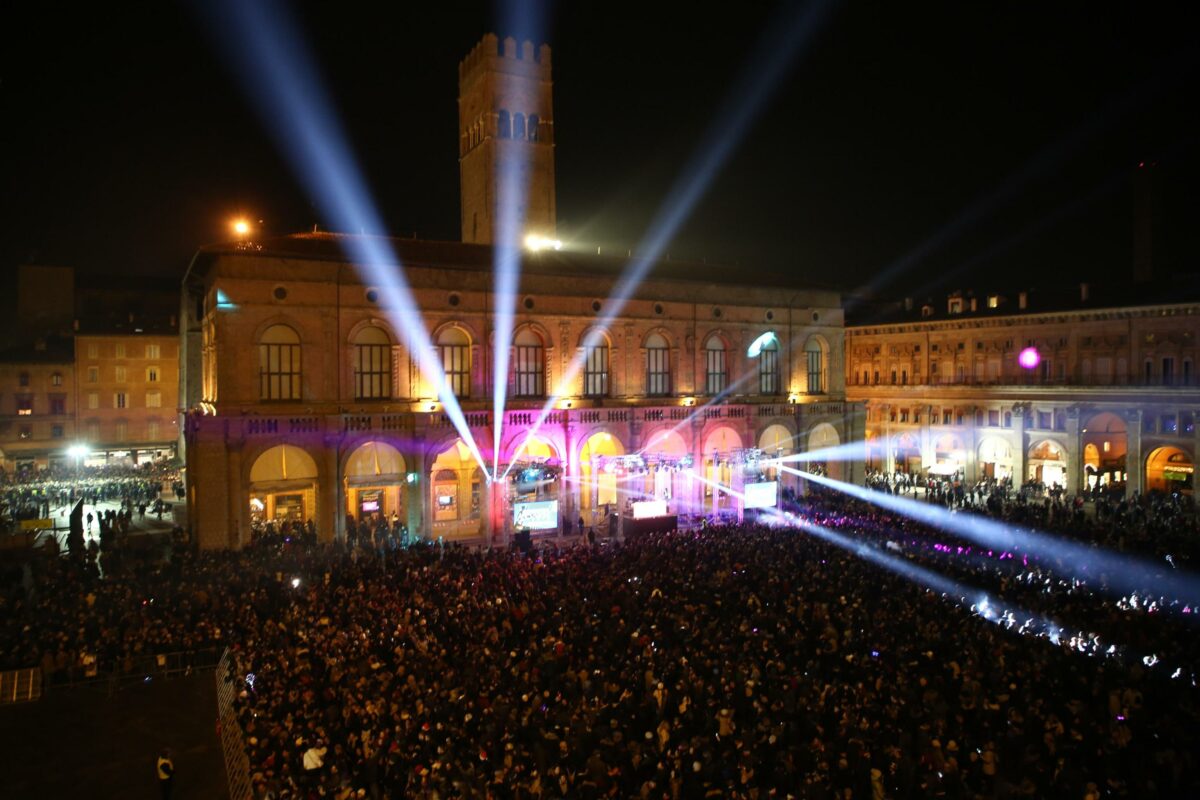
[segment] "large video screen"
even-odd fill
[[[518,503],[514,504],[514,525],[515,529],[544,530],[558,528],[558,500]]]
[[[777,506],[778,500],[778,484],[775,480],[770,482],[752,483],[744,485],[744,508],[772,508]]]
[[[633,518],[638,519],[667,516],[668,510],[666,501],[658,500],[634,502],[632,505],[632,512]]]

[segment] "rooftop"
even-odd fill
[[[1179,276],[1168,281],[1141,283],[1078,284],[1071,286],[1054,286],[981,290],[965,289],[941,295],[880,301],[865,300],[847,303],[847,327],[916,322],[930,322],[1063,312],[1200,302],[1200,276]]]
[[[353,263],[349,252],[353,239],[376,248],[386,255],[389,263],[406,266],[470,271],[490,271],[493,266],[493,247],[488,245],[324,232],[315,232],[267,238],[247,246],[236,242],[217,243],[200,248],[193,266],[202,269],[212,260],[224,255],[249,255]],[[785,275],[754,270],[752,281],[747,279],[747,270],[744,266],[690,261],[676,261],[660,258],[653,265],[647,277],[700,283],[836,291],[832,286],[815,282],[798,274]],[[618,278],[637,256],[598,254],[565,249],[560,251],[544,250],[534,253],[524,252],[521,266],[523,273],[570,277],[585,273],[590,276]]]

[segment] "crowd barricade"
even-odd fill
[[[0,672],[0,705],[35,701],[41,698],[42,690],[42,674],[40,668],[25,668]]]
[[[241,728],[234,707],[234,700],[238,692],[238,673],[235,658],[226,648],[220,656],[215,673],[218,713],[218,727],[228,784],[230,800],[251,800],[253,789],[250,779],[250,770]]]
[[[106,684],[113,690],[135,684],[145,683],[158,678],[166,678],[190,674],[195,671],[215,668],[221,656],[221,649],[213,647],[156,654],[144,654],[119,661],[114,665],[100,665],[92,654],[82,654],[78,664],[66,669],[43,675],[47,688],[54,689]]]

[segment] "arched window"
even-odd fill
[[[509,112],[505,109],[500,109],[498,113],[497,128],[498,126],[497,136],[503,139],[510,138],[511,134],[510,117]]]
[[[451,327],[444,330],[437,339],[437,346],[440,362],[450,388],[456,397],[464,398],[470,395],[470,338],[462,329]]]
[[[725,343],[718,335],[711,335],[705,345],[705,357],[706,371],[705,390],[708,395],[717,395],[726,390],[728,380]]]
[[[526,134],[525,125],[525,117],[523,113],[518,112],[513,115],[513,123],[512,138],[517,139],[525,139]]]
[[[528,118],[528,141],[535,142],[539,140],[539,117],[535,114],[530,114]]]
[[[299,336],[292,328],[286,325],[273,325],[264,332],[259,340],[260,372],[260,400],[301,400],[301,348]]]
[[[381,327],[369,326],[358,331],[353,341],[354,355],[355,396],[358,400],[373,399],[383,399],[391,396],[391,339]]]
[[[759,392],[763,395],[772,395],[779,394],[781,387],[779,365],[779,349],[777,340],[773,338],[762,345],[758,358],[759,362]]]
[[[664,396],[669,395],[671,391],[669,346],[667,341],[662,335],[655,333],[646,338],[646,395],[651,396]]]
[[[543,397],[545,393],[544,384],[544,348],[541,338],[529,328],[524,328],[514,337],[514,354],[512,365],[516,397]]]
[[[609,359],[609,345],[607,340],[601,335],[596,334],[585,341],[584,395],[588,397],[604,397],[608,395]]]
[[[807,361],[807,391],[811,394],[817,394],[826,392],[825,367],[823,353],[823,347],[821,341],[815,337],[811,337],[806,343],[805,350]],[[907,384],[907,369],[904,373],[905,381]],[[894,374],[893,370],[893,383],[895,383]]]

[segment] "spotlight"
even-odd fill
[[[562,250],[563,244],[561,240],[544,237],[540,235],[531,233],[526,236],[524,240],[524,244],[527,250],[531,252],[539,252],[543,250],[551,249],[557,251]]]
[[[1019,353],[1018,359],[1019,365],[1028,370],[1036,368],[1040,362],[1040,355],[1035,347],[1027,347]]]
[[[251,225],[245,218],[237,218],[231,222],[231,227],[233,231],[239,238],[244,239],[248,237],[251,232]]]
[[[300,578],[296,577],[291,580],[291,584],[293,588],[298,588],[301,582]]]
[[[747,351],[747,358],[754,358],[758,357],[763,348],[769,344],[776,341],[776,334],[772,331],[768,331],[757,338],[752,342]]]

